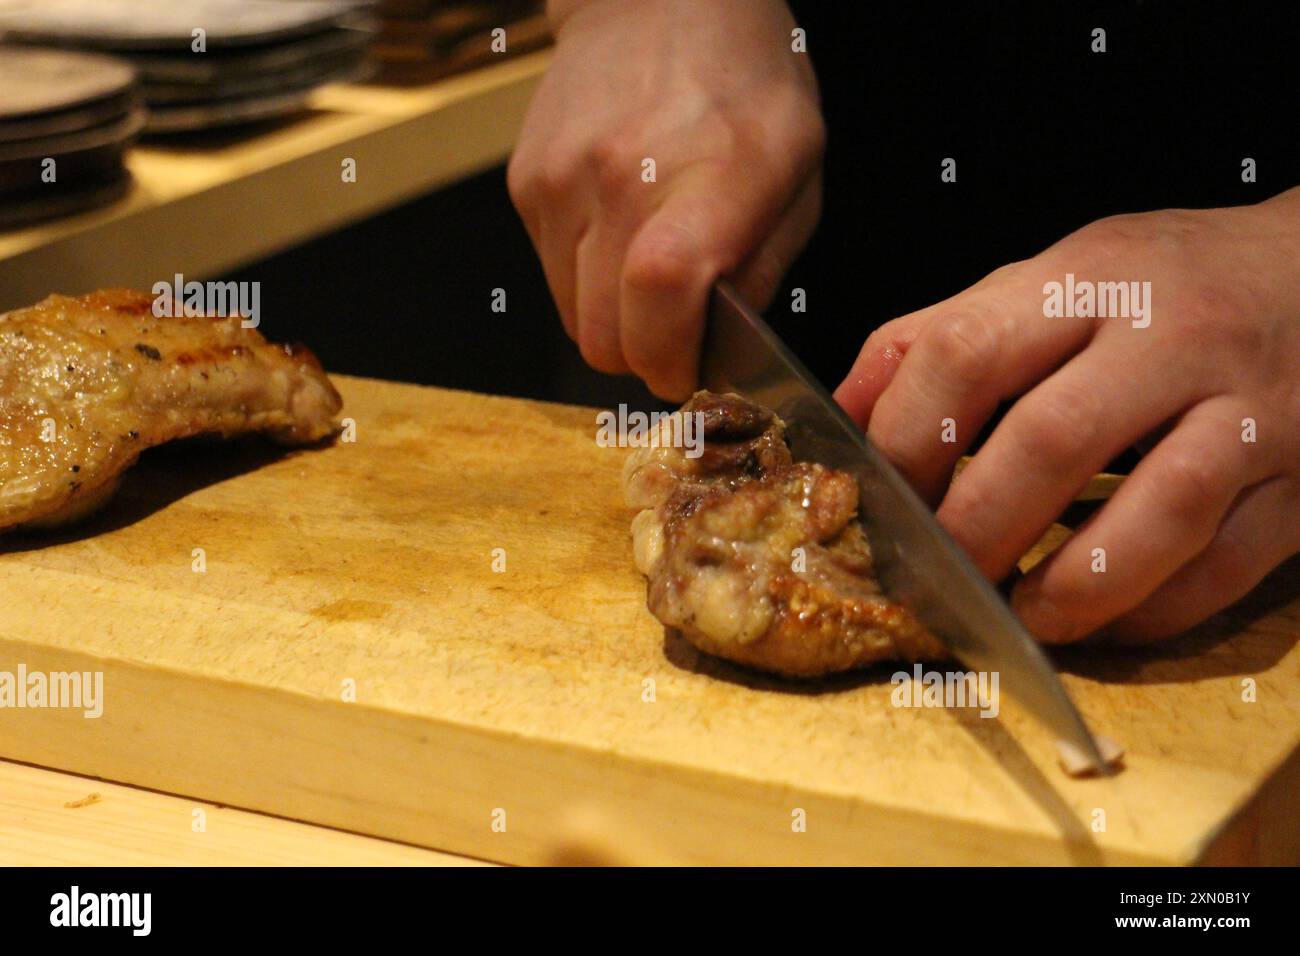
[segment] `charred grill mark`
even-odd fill
[[[753,443],[727,444],[707,444],[707,438],[697,466],[701,474],[714,474],[730,472],[737,476],[756,477],[760,472],[757,450]]]
[[[783,428],[771,411],[735,395],[724,395],[700,392],[681,409],[683,414],[701,414],[704,440],[701,457],[695,463],[696,473],[707,476],[723,474],[729,476],[733,485],[757,478],[771,470],[789,463],[789,451],[783,440]]]
[[[708,393],[697,395],[683,407],[682,413],[702,413],[705,439],[720,442],[731,442],[758,437],[772,422],[772,413],[765,408],[731,395],[720,395]]]

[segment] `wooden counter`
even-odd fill
[[[473,866],[485,864],[466,858],[208,803],[0,760],[0,866]]]

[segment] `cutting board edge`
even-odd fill
[[[562,859],[569,837],[554,832],[572,810],[594,811],[615,834],[631,830],[633,844],[652,845],[674,863],[757,864],[802,863],[908,865],[934,863],[1177,865],[1193,862],[1190,856],[1072,842],[974,821],[945,818],[904,807],[857,802],[841,794],[791,790],[782,785],[668,761],[625,756],[569,742],[529,740],[525,735],[309,695],[55,649],[26,664],[30,670],[104,670],[106,688],[126,689],[126,717],[96,724],[112,732],[70,754],[43,745],[57,735],[13,733],[16,720],[0,719],[0,757],[491,860],[531,865]],[[416,790],[394,804],[384,784],[399,781],[420,766],[442,772],[433,788],[453,798],[440,801],[443,812],[466,804],[465,793],[492,788],[511,796],[484,800],[482,821],[429,816]],[[526,821],[522,840],[496,841],[487,823],[496,804]],[[348,786],[338,787],[338,769],[367,744],[386,752]],[[711,856],[716,821],[725,818],[733,828],[745,818],[736,857]],[[658,790],[650,806],[677,806],[680,816],[643,823],[637,820],[638,787]],[[296,739],[317,756],[296,766],[312,768],[303,779],[275,779],[295,762],[284,758]],[[813,839],[777,832],[776,815],[788,832],[791,803],[806,811]],[[62,711],[12,711],[22,719],[84,719]],[[435,735],[451,745],[453,761],[425,746]],[[585,779],[590,792],[580,798],[566,792],[566,786]],[[234,717],[239,743],[217,734]],[[0,638],[0,655],[30,647]],[[321,703],[331,732],[322,735]],[[756,819],[767,812],[770,829]],[[570,768],[557,778],[554,766]]]

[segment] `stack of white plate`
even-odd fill
[[[128,64],[111,57],[69,51],[0,46],[0,229],[98,206],[122,196],[130,182],[123,161],[124,152],[144,126],[145,114],[140,105],[135,72]]]
[[[371,21],[363,15],[367,0],[79,0],[9,0],[0,5],[0,35],[9,43],[109,51],[129,61],[140,74],[143,96],[149,108],[147,133],[189,131],[277,117],[302,109],[313,89],[325,83],[362,77],[370,71],[365,49],[375,33]]]

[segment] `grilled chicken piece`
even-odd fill
[[[693,459],[672,444],[674,421],[664,419],[657,447],[635,448],[624,466],[624,493],[629,506],[642,509],[632,523],[636,565],[648,578],[648,609],[703,651],[760,669],[791,676],[816,676],[891,660],[921,660],[947,657],[944,647],[905,609],[887,599],[873,577],[871,552],[857,516],[859,490],[852,476],[814,463],[792,463],[782,423],[773,413],[738,396],[698,392],[680,411],[703,414],[704,453]]]
[[[228,436],[257,431],[289,444],[316,442],[333,431],[341,400],[314,356],[303,347],[270,345],[256,330],[242,328],[241,318],[159,318],[152,315],[153,296],[138,292],[111,289],[76,298],[55,295],[32,307],[0,315],[0,532],[20,526],[50,526],[78,519],[105,501],[115,489],[121,475],[147,447],[203,433]]]

